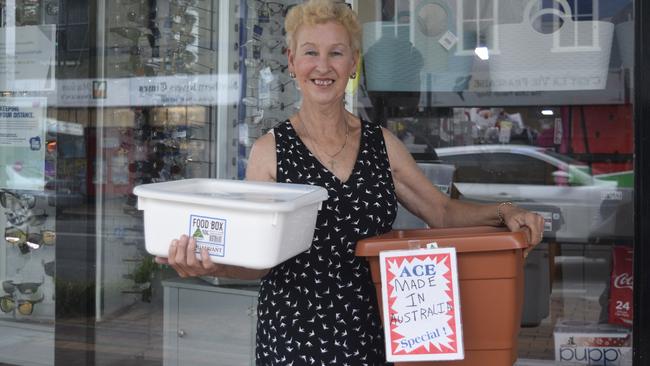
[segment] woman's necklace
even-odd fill
[[[337,161],[335,158],[344,150],[347,145],[349,134],[349,126],[344,117],[343,121],[346,127],[345,139],[344,142],[335,154],[330,154],[325,151],[320,149],[318,143],[311,135],[307,127],[302,118],[300,120],[307,137],[314,142],[314,146],[319,154],[322,152],[329,157],[329,161],[330,170],[334,170],[335,165]]]

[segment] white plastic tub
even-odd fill
[[[197,239],[197,256],[200,256],[200,248],[207,248],[213,262],[259,269],[272,267],[308,249],[312,242],[317,213],[322,203],[328,196],[326,188],[308,185],[209,179],[189,179],[136,186],[134,192],[138,197],[138,209],[144,210],[145,242],[147,251],[155,256],[167,257],[171,240],[184,234]]]

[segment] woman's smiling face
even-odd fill
[[[295,43],[295,50],[291,49],[288,51],[289,65],[289,70],[295,73],[297,82],[306,101],[321,104],[325,104],[342,101],[350,75],[355,71],[358,57],[351,47],[350,37],[345,27],[335,21],[322,24],[300,26],[296,32]]]

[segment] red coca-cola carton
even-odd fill
[[[609,323],[631,327],[633,320],[633,251],[631,247],[617,245],[613,247],[612,258],[612,266],[610,286],[609,313]]]

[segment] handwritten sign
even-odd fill
[[[464,358],[456,256],[455,248],[439,248],[431,249],[380,252],[380,263],[382,282],[382,298],[387,360],[392,362],[415,361],[458,360]]]

